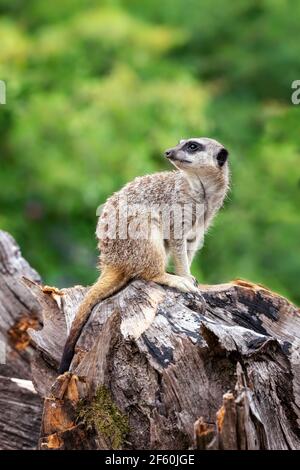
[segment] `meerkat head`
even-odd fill
[[[165,155],[176,168],[190,172],[201,173],[213,168],[219,172],[223,170],[227,167],[228,152],[223,145],[213,139],[205,138],[192,138],[185,140],[181,140],[176,146],[165,151]]]

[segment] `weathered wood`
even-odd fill
[[[36,282],[40,282],[40,277],[36,271],[30,267],[26,260],[22,256],[19,247],[11,236],[7,233],[0,230],[0,348],[1,352],[0,363],[0,374],[4,376],[19,377],[19,378],[30,379],[31,375],[30,368],[30,362],[34,352],[27,331],[29,327],[39,327],[41,316],[41,307],[32,294],[26,287],[22,281],[23,276],[29,277]]]
[[[0,241],[4,235],[5,245],[0,257],[1,273],[0,282],[2,323],[0,330],[2,337],[9,341],[21,337],[21,343],[26,343],[25,354],[19,356],[17,347],[10,344],[5,376],[24,367],[24,356],[29,379],[29,361],[32,366],[32,380],[37,391],[45,399],[39,445],[39,449],[109,449],[113,448],[136,449],[300,449],[300,355],[300,311],[285,299],[261,286],[240,280],[217,286],[200,286],[197,294],[183,294],[175,290],[139,280],[133,281],[119,293],[96,306],[78,341],[70,372],[58,377],[56,372],[70,324],[87,289],[79,286],[62,290],[40,285],[40,279],[21,257],[14,241],[6,234],[0,233]],[[27,330],[29,320],[22,325],[24,310],[30,320],[37,319],[32,328]],[[36,330],[42,310],[43,329]],[[17,324],[17,333],[10,329]],[[38,417],[38,410],[31,414]]]
[[[36,449],[40,432],[42,404],[42,400],[34,389],[31,381],[22,379],[14,379],[0,376],[0,450],[11,450]]]
[[[194,432],[195,448],[198,450],[207,450],[214,440],[215,438],[215,426],[211,425],[208,424],[203,421],[203,418],[199,418],[194,424]]]
[[[22,280],[23,275],[29,277],[36,282],[40,282],[40,276],[27,262],[22,256],[19,247],[9,234],[0,230],[0,449],[16,450],[21,449],[33,449],[37,448],[41,422],[42,408],[42,400],[35,390],[31,381],[31,373],[30,364],[34,354],[34,348],[27,332],[29,327],[34,328],[41,327],[41,306],[32,293],[27,289]]]
[[[268,448],[266,442],[266,437],[258,414],[253,399],[253,393],[247,385],[246,379],[241,364],[237,362],[237,367],[236,371],[237,377],[237,381],[234,393],[228,392],[223,395],[223,404],[216,414],[216,426],[207,425],[201,417],[195,424],[195,444],[197,449],[208,450],[255,450]]]
[[[121,292],[96,306],[78,342],[71,368],[72,373],[85,381],[83,396],[89,403],[99,386],[104,385],[110,392],[113,401],[129,420],[129,431],[122,448],[179,449],[195,446],[194,424],[200,416],[208,424],[215,423],[217,411],[224,402],[217,421],[219,427],[217,448],[235,449],[239,448],[300,449],[299,416],[299,367],[300,321],[299,310],[283,298],[258,285],[240,281],[218,286],[202,287],[197,294],[184,294],[145,281],[134,281]],[[38,298],[48,296],[55,300],[56,315],[53,308],[44,308],[44,330],[30,332],[32,339],[49,364],[53,364],[53,372],[58,363],[67,331],[60,327],[54,351],[52,340],[45,332],[57,330],[56,321],[62,322],[65,312],[69,322],[85,292],[82,288],[63,289],[58,296],[50,290],[46,293],[36,284],[34,289]],[[64,428],[65,414],[71,405],[64,395],[58,398],[52,397],[49,384],[48,390],[44,390],[47,397],[60,403],[62,419],[56,430],[52,427],[50,435],[44,428],[40,446],[46,449],[49,436],[59,442],[59,448],[70,448],[70,435],[81,426],[74,413]],[[81,444],[87,447],[110,448],[111,443],[98,431],[88,437]],[[246,389],[236,397],[234,393],[237,377],[247,377]],[[237,367],[242,368],[242,373],[237,371]]]

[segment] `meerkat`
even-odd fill
[[[114,294],[126,285],[131,279],[142,279],[175,288],[185,292],[196,292],[195,280],[191,274],[190,268],[195,252],[202,247],[205,233],[209,227],[215,215],[222,205],[229,187],[228,151],[218,141],[208,138],[190,138],[179,142],[176,146],[165,151],[165,157],[175,166],[175,170],[138,177],[109,198],[105,204],[98,221],[96,234],[99,242],[101,276],[89,290],[80,306],[73,322],[65,346],[59,370],[60,374],[68,370],[74,354],[75,346],[83,327],[87,321],[94,306],[102,300]],[[166,273],[169,254],[173,259],[175,274]],[[167,208],[168,217],[162,216],[162,207]],[[185,218],[181,218],[180,209],[184,212]]]

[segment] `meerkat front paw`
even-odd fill
[[[171,283],[173,284],[172,287],[176,287],[179,290],[183,292],[196,292],[197,290],[192,280],[189,278],[181,276],[176,276],[176,279]]]
[[[197,292],[198,290],[197,285],[198,287],[197,280],[195,284],[195,279],[191,276],[187,277],[181,277],[181,286],[183,287],[178,287],[178,289],[184,292]]]
[[[167,285],[167,286],[175,288],[183,292],[198,292],[198,288],[196,287],[191,279],[186,277],[166,273],[161,276],[157,277],[154,281],[160,284]]]
[[[199,284],[197,280],[193,275],[189,274],[190,275],[186,275],[183,277],[190,281],[193,285],[193,286],[198,287]]]

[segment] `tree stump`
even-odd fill
[[[300,376],[299,371],[300,319],[299,310],[286,299],[257,284],[239,280],[215,286],[199,286],[199,292],[183,294],[175,290],[140,280],[134,280],[120,292],[96,306],[78,341],[70,371],[60,376],[56,373],[70,324],[87,289],[79,286],[60,290],[42,285],[30,276],[25,274],[28,293],[42,312],[42,329],[27,329],[35,354],[32,363],[32,380],[39,395],[44,398],[44,404],[39,449],[300,449]]]

